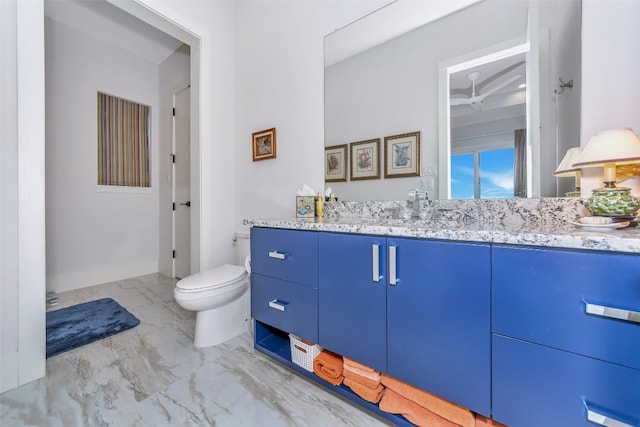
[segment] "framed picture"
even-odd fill
[[[351,143],[350,146],[350,179],[353,181],[357,180],[380,179],[380,139],[374,139]]]
[[[348,159],[347,158],[347,144],[325,147],[325,157],[324,161],[325,175],[325,182],[339,182],[346,181],[347,176],[346,171]]]
[[[420,176],[420,131],[415,132],[391,136],[384,138],[385,162],[384,178],[390,178]]]
[[[256,161],[276,158],[276,129],[274,128],[269,129],[253,133],[252,135],[253,161]]]

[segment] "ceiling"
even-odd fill
[[[136,18],[105,0],[44,0],[44,15],[56,21],[93,36],[103,41],[114,45],[130,53],[148,60],[155,64],[160,64],[184,43],[146,23]]]
[[[450,75],[450,99],[471,99],[474,90],[470,76],[475,72],[475,96],[491,93],[483,99],[479,108],[473,108],[469,104],[451,105],[451,115],[452,127],[456,127],[520,116],[525,116],[526,110],[526,55],[523,53],[456,72]]]

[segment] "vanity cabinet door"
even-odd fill
[[[640,426],[640,371],[604,361],[516,339],[494,335],[493,340],[493,416],[495,420],[511,426],[529,427],[552,426],[576,427],[615,426]]]
[[[317,284],[317,233],[306,231],[262,228],[254,227],[251,230],[251,269],[255,272],[267,276],[316,288]]]
[[[319,277],[318,292],[319,344],[325,348],[382,371],[386,371],[386,317],[387,313],[385,280],[386,276],[386,239],[382,237],[328,233],[319,233]]]
[[[608,361],[640,370],[640,255],[533,248],[493,247],[493,332],[500,334]]]
[[[257,320],[287,332],[297,335],[313,342],[317,342],[318,336],[317,319],[317,290],[313,288],[294,283],[276,279],[258,274],[252,274],[251,284],[252,288],[251,295],[251,308],[252,316]]]
[[[410,239],[388,239],[389,254],[395,250],[397,284],[387,286],[387,317],[388,373],[412,384],[484,415],[490,415],[490,354],[491,337],[490,321],[490,247],[486,245]],[[393,277],[391,258],[388,276]]]

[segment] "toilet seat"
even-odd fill
[[[226,287],[241,282],[247,277],[248,273],[244,267],[235,265],[225,264],[218,267],[200,272],[187,277],[181,280],[176,283],[176,290],[187,293],[196,292],[202,292]]]

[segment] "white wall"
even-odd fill
[[[59,292],[150,273],[157,271],[158,255],[158,120],[158,66],[80,31],[46,18],[46,170],[47,242],[47,289]],[[151,138],[150,143],[151,191],[143,193],[97,191],[97,91],[151,106]]]
[[[158,182],[159,198],[159,260],[158,271],[162,274],[172,277],[172,261],[171,252],[173,248],[172,237],[172,211],[170,207],[172,202],[172,183],[170,179],[172,172],[172,164],[170,158],[172,152],[172,115],[171,111],[174,94],[187,87],[190,81],[190,55],[188,46],[184,45],[159,65],[159,139],[158,162],[159,178]]]
[[[44,153],[45,115],[43,2],[39,0],[25,2],[6,0],[0,7],[2,94],[0,101],[2,117],[2,163],[1,184],[0,245],[2,257],[0,272],[2,291],[0,295],[1,328],[0,341],[0,393],[45,375],[45,319],[44,304],[45,282],[45,220]]]
[[[640,135],[640,79],[638,75],[638,66],[640,62],[640,27],[637,22],[640,15],[640,3],[636,0],[621,0],[613,2],[607,2],[596,0],[583,0],[582,67],[582,98],[581,147],[585,146],[591,136],[603,130],[629,127]],[[602,168],[593,168],[583,170],[582,197],[589,197],[593,188],[602,186]]]
[[[243,219],[261,217],[294,217],[295,191],[305,183],[317,189],[325,188],[322,160],[324,141],[323,123],[324,87],[323,36],[380,7],[389,1],[368,1],[329,2],[315,1],[301,2],[287,1],[277,2],[241,1],[236,4],[236,48],[237,54],[235,92],[235,130],[236,228],[241,228]],[[277,159],[252,162],[251,133],[272,127],[277,129]]]

